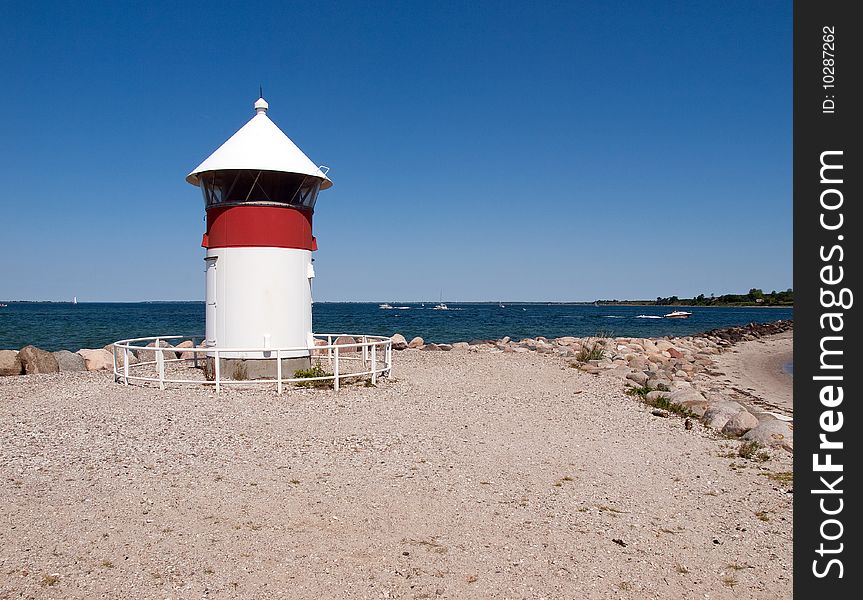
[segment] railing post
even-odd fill
[[[368,340],[367,341],[367,336],[363,335],[362,338],[362,359],[363,367],[365,368],[367,364],[368,356],[368,349],[366,345]]]
[[[112,346],[112,352],[113,368],[114,382],[116,383],[118,380],[119,374],[117,370],[117,364],[116,347]]]
[[[217,393],[220,393],[220,366],[219,351],[218,348],[215,352],[214,360],[215,362],[215,388]]]
[[[339,348],[337,345],[334,350],[334,376],[333,383],[335,392],[339,390]]]
[[[127,344],[123,349],[124,353],[124,385],[128,386],[129,366],[129,349]]]
[[[377,354],[376,350],[377,346],[375,342],[371,349],[371,381],[372,385],[376,385],[377,379],[377,375],[376,371],[377,367]]]
[[[165,369],[164,358],[164,354],[162,349],[157,347],[156,354],[156,364],[158,372],[159,378],[159,382],[160,390],[164,390]]]
[[[283,386],[282,379],[282,373],[281,350],[277,348],[276,352],[277,368],[276,366],[277,374],[277,392],[280,396],[282,393]]]
[[[386,375],[388,378],[391,377],[392,367],[392,344],[391,339],[387,344],[385,348],[386,366]]]
[[[332,346],[332,337],[331,335],[327,335],[327,347],[328,345],[327,352],[328,362],[331,367],[332,365],[332,360],[333,350],[331,346]]]

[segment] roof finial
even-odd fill
[[[255,102],[254,107],[257,114],[265,114],[268,109],[268,103],[263,99],[262,86],[260,88],[260,95],[259,99]]]

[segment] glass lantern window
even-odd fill
[[[320,178],[300,174],[271,171],[238,169],[214,171],[198,174],[206,207],[221,205],[250,203],[255,204],[284,204],[309,210],[314,208],[321,182]]]

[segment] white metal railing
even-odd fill
[[[168,384],[213,385],[218,393],[223,385],[250,384],[258,385],[276,384],[277,393],[282,394],[285,384],[332,381],[333,389],[339,390],[342,380],[349,378],[369,378],[374,386],[379,377],[390,377],[392,369],[392,338],[381,336],[338,334],[313,334],[313,338],[327,343],[310,347],[260,348],[224,348],[200,346],[205,337],[173,335],[136,338],[117,341],[112,346],[114,380],[128,386],[131,381],[157,383],[162,390]],[[267,352],[276,365],[276,379],[235,379],[222,377],[220,358],[233,358],[232,353],[258,353]],[[308,352],[312,361],[326,362],[332,373],[313,377],[284,377],[281,361],[298,352]],[[198,368],[203,361],[206,366],[208,357],[213,359],[213,378],[194,379],[177,376],[167,367],[181,364]],[[192,346],[180,347],[169,344],[178,341],[192,341]],[[343,336],[354,339],[353,343],[333,343]],[[145,353],[153,353],[153,360],[139,360]],[[151,366],[156,373],[140,374]],[[133,354],[138,361],[131,364]]]

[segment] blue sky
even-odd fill
[[[316,163],[330,166],[334,187],[320,194],[316,210],[316,300],[464,300],[591,300],[787,289],[792,283],[792,46],[792,2],[596,2],[173,3],[4,3],[0,32],[0,176],[0,299],[114,301],[203,299],[203,205],[199,191],[183,181],[186,174],[251,117],[260,84],[270,105],[269,115]]]

